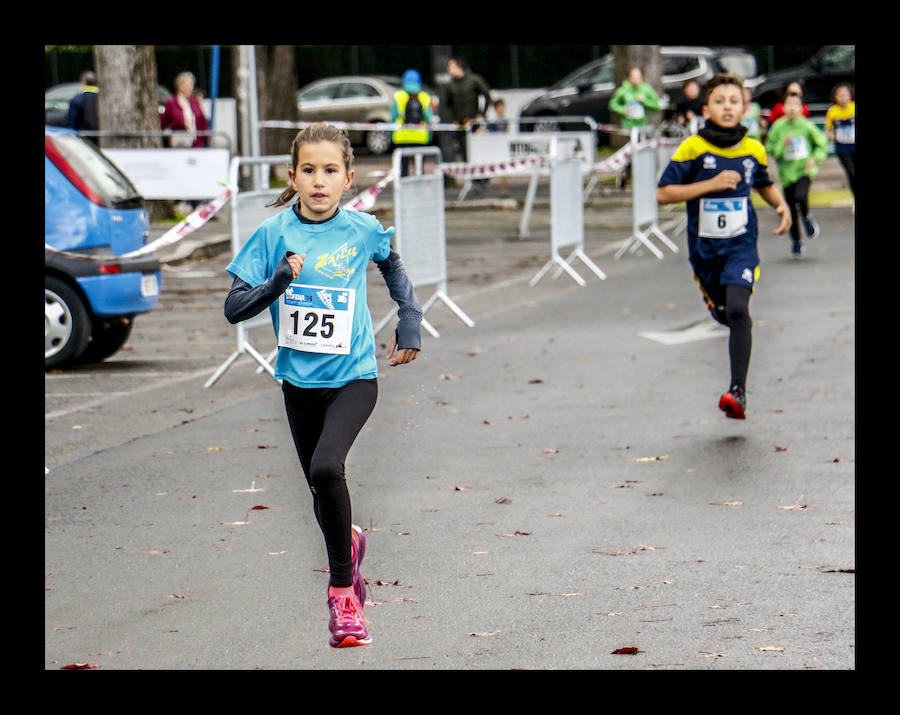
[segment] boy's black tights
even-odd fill
[[[809,212],[808,205],[808,197],[811,183],[809,177],[804,176],[795,183],[789,186],[784,186],[784,191],[785,199],[789,207],[791,215],[792,223],[790,230],[790,234],[793,241],[800,241],[800,230],[798,218],[806,218]]]
[[[738,386],[745,389],[752,343],[752,322],[749,312],[750,287],[728,283],[725,287],[725,298],[724,311],[714,309],[710,311],[716,320],[730,329],[729,340],[729,353],[731,368],[731,381],[730,386]]]
[[[339,388],[299,388],[285,381],[283,387],[285,406],[294,443],[313,498],[314,512],[325,540],[332,587],[348,587],[352,585],[351,546],[351,503],[344,470],[346,457],[352,445],[374,408],[377,397],[377,381],[373,379],[353,381]]]

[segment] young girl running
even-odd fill
[[[270,205],[288,205],[296,193],[298,200],[260,225],[226,269],[235,280],[225,302],[225,315],[232,324],[243,321],[269,308],[278,342],[274,379],[280,380],[291,433],[313,500],[314,512],[325,540],[330,572],[327,600],[330,612],[331,647],[366,645],[372,642],[362,613],[367,585],[359,570],[365,551],[365,533],[352,524],[350,496],[345,478],[345,457],[375,406],[377,394],[377,371],[372,323],[366,300],[366,268],[370,259],[376,263],[399,310],[399,319],[387,356],[392,366],[414,361],[421,346],[420,325],[423,313],[399,257],[390,247],[394,227],[384,229],[372,215],[339,208],[338,203],[354,178],[352,149],[345,133],[329,125],[317,124],[302,130],[292,142],[289,187]]]

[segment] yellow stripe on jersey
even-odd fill
[[[709,153],[727,158],[738,158],[744,156],[753,156],[761,166],[767,166],[765,147],[757,140],[745,136],[735,147],[721,148],[712,144],[698,135],[692,135],[681,143],[672,157],[671,161],[691,161],[704,154]]]

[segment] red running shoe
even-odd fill
[[[745,390],[738,386],[733,386],[729,391],[722,395],[719,402],[719,408],[726,413],[726,417],[737,419],[745,419],[746,399]]]
[[[340,598],[329,598],[328,603],[331,613],[329,624],[331,635],[329,643],[331,647],[339,648],[368,645],[372,640],[366,627],[367,620],[362,613],[362,608],[358,600],[355,596]]]

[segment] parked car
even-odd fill
[[[562,129],[584,130],[584,124],[570,123],[562,127],[556,118],[589,116],[600,124],[612,124],[608,104],[617,87],[614,81],[614,61],[612,53],[580,67],[554,84],[544,93],[522,107],[519,116],[541,121],[519,123],[521,130],[539,129],[544,131]],[[747,51],[736,48],[721,48],[664,46],[660,48],[663,93],[668,96],[669,105],[673,106],[682,99],[682,84],[689,79],[696,79],[702,84],[716,73],[729,72],[738,74],[751,89],[759,81],[755,57]],[[603,141],[609,136],[601,130],[598,140]]]
[[[395,92],[403,87],[401,77],[386,75],[371,76],[339,76],[318,80],[303,87],[296,93],[300,121],[364,122],[369,123],[390,122],[391,108]],[[392,132],[373,130],[360,131],[349,131],[351,143],[355,145],[364,145],[373,154],[383,154],[390,150],[392,145]],[[433,112],[437,116],[438,93],[433,89],[423,84],[423,90],[431,96],[433,103]]]
[[[139,249],[149,238],[149,219],[144,200],[131,183],[99,149],[72,130],[45,126],[45,244],[65,254],[45,249],[45,370],[102,360],[119,350],[131,334],[135,316],[156,308],[160,286],[160,263],[155,257],[121,258],[123,254]]]
[[[833,87],[842,82],[855,83],[855,45],[828,45],[823,47],[804,63],[797,66],[766,74],[763,82],[755,88],[754,98],[763,110],[769,110],[781,99],[780,94],[784,85],[791,81],[799,81],[803,87],[804,99],[812,115],[823,115],[832,103],[831,94]]]
[[[63,127],[67,126],[70,101],[81,91],[81,82],[71,82],[53,86],[45,91],[45,125],[58,126]],[[159,106],[159,112],[162,113],[166,102],[171,95],[170,91],[163,86],[159,85],[157,91]]]

